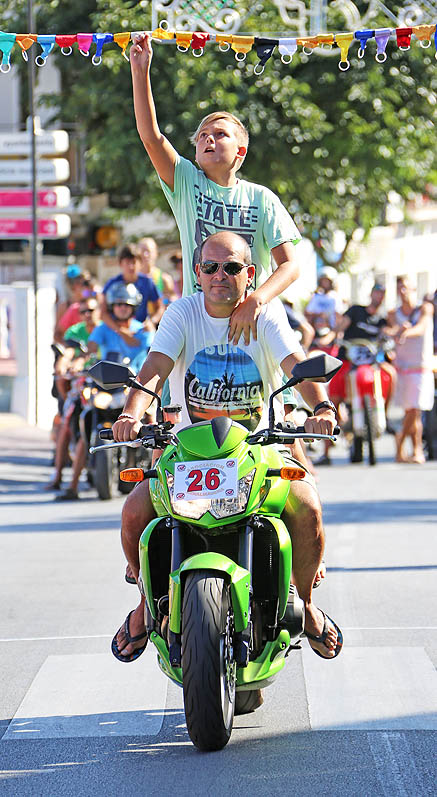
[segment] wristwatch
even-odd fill
[[[321,409],[328,409],[332,410],[336,418],[337,418],[337,411],[336,407],[334,403],[328,399],[321,402],[316,405],[313,409],[313,414],[315,414]]]

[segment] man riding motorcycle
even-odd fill
[[[209,237],[203,244],[196,274],[202,293],[175,301],[165,313],[150,352],[137,378],[149,389],[159,392],[169,376],[172,401],[182,404],[182,425],[224,414],[254,429],[266,421],[268,395],[283,382],[278,362],[288,378],[295,363],[305,358],[274,303],[262,307],[257,325],[257,340],[235,346],[228,338],[230,316],[237,305],[244,300],[255,274],[248,245],[241,236],[230,232],[220,232]],[[313,582],[323,556],[324,536],[320,503],[312,477],[309,473],[304,480],[291,483],[285,520],[293,541],[293,579],[305,606],[305,632],[313,649],[321,658],[333,658],[341,651],[342,635],[337,625],[312,603]],[[143,529],[155,514],[150,500],[148,482],[141,482],[130,494],[124,507],[122,521],[122,544],[133,574],[137,579],[139,571],[138,544]],[[112,651],[119,660],[129,662],[138,657],[146,646],[147,636],[144,623],[144,597],[114,637]],[[300,390],[315,414],[304,423],[307,432],[332,434],[336,422],[335,413],[321,384],[305,382]],[[150,404],[149,395],[131,389],[123,412],[113,427],[114,440],[121,442],[135,439],[141,426],[140,420]],[[290,456],[289,449],[284,449],[284,456]]]

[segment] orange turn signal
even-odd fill
[[[140,468],[130,468],[120,471],[120,480],[127,482],[139,482],[144,480],[144,471]]]
[[[291,467],[287,466],[280,469],[280,474],[282,479],[291,481],[294,480],[302,480],[306,475],[306,471],[301,468],[297,467]]]

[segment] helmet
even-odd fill
[[[130,305],[135,308],[141,304],[142,300],[142,295],[133,283],[118,282],[109,288],[106,294],[106,299],[108,308],[112,309],[113,305],[117,303],[122,303]]]
[[[333,267],[329,266],[324,266],[318,274],[318,283],[323,278],[328,278],[331,282],[334,285],[338,276],[337,270]]]

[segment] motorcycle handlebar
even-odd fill
[[[99,431],[99,438],[103,440],[113,440],[113,434],[112,429],[103,429]],[[141,426],[138,434],[138,438],[144,437],[151,429],[147,426]]]
[[[303,426],[298,426],[300,427],[296,427],[294,431],[297,433],[304,433],[308,435],[309,437],[310,433],[306,432],[305,427]],[[333,431],[331,435],[338,436],[341,432],[341,430],[339,426],[336,426]]]

